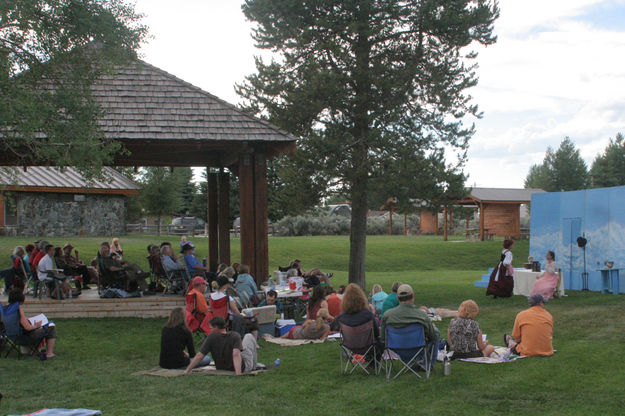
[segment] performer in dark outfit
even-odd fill
[[[513,280],[514,271],[512,264],[513,256],[511,251],[510,251],[514,244],[512,240],[505,239],[503,243],[504,248],[502,252],[500,261],[491,274],[489,284],[487,288],[486,295],[492,295],[495,297],[510,297],[512,294],[514,286],[514,278]]]

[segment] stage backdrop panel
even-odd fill
[[[532,195],[531,210],[531,219],[530,254],[544,266],[546,251],[553,250],[556,254],[556,262],[562,270],[565,288],[576,290],[582,289],[582,273],[584,269],[584,252],[577,244],[577,238],[583,236],[587,239],[586,252],[586,269],[589,274],[589,289],[596,291],[601,290],[601,276],[598,270],[604,268],[604,261],[614,261],[614,268],[625,269],[625,186],[568,192],[548,193]],[[623,269],[621,281],[625,281]]]

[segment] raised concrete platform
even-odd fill
[[[32,316],[43,313],[50,318],[80,318],[129,317],[152,318],[168,317],[173,307],[185,307],[185,299],[181,296],[168,296],[157,295],[138,298],[116,299],[100,299],[95,287],[90,290],[86,290],[77,298],[61,300],[56,300],[48,298],[33,299],[31,295],[27,295],[23,308],[25,316]],[[0,297],[0,302],[4,304],[7,302],[7,295],[5,294]]]

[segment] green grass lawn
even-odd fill
[[[508,414],[607,415],[622,414],[625,367],[623,362],[625,297],[571,291],[566,298],[552,301],[546,306],[555,318],[554,345],[558,352],[551,358],[529,358],[506,364],[488,365],[453,362],[451,377],[442,376],[442,367],[438,364],[429,380],[417,380],[414,376],[406,375],[389,382],[382,376],[339,376],[339,346],[333,343],[284,348],[260,341],[259,361],[269,364],[279,357],[282,366],[256,377],[212,377],[195,375],[170,379],[129,375],[134,372],[155,366],[158,362],[160,334],[164,319],[58,319],[58,358],[42,363],[32,358],[19,361],[14,356],[0,359],[0,391],[5,396],[0,405],[0,414],[27,413],[46,407],[83,407],[103,410],[105,415],[296,414],[434,414],[473,415]],[[464,299],[473,298],[480,306],[478,321],[493,344],[501,344],[504,333],[511,331],[515,315],[527,306],[525,298],[497,299],[485,298],[483,289],[472,285],[499,256],[501,241],[467,243],[460,241],[443,242],[440,237],[379,237],[368,238],[367,284],[381,283],[386,290],[395,279],[414,285],[418,303],[434,306],[456,307]],[[335,273],[336,284],[346,283],[348,238],[343,237],[270,238],[270,261],[272,269],[296,257],[303,259],[305,268],[317,266]],[[126,258],[144,261],[146,244],[162,240],[155,237],[122,237]],[[73,238],[83,256],[96,250],[99,238]],[[519,242],[514,250],[517,266],[527,257],[527,242]],[[23,241],[4,237],[0,242],[0,252],[8,253],[9,248]],[[205,240],[194,238],[200,258],[206,253]],[[445,335],[449,321],[445,320],[436,324]],[[238,240],[233,242],[233,261],[238,258]],[[63,243],[67,239],[50,239],[55,243]]]

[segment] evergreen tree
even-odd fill
[[[525,187],[542,189],[549,192],[569,191],[574,190],[585,189],[589,182],[588,170],[586,164],[582,158],[579,151],[569,137],[565,137],[561,143],[558,149],[554,152],[552,148],[548,147],[542,165],[532,165],[525,181]]]
[[[182,184],[178,176],[168,168],[162,167],[147,167],[141,181],[142,185],[141,197],[143,208],[147,214],[156,216],[158,219],[158,235],[161,235],[162,219],[163,215],[170,215],[179,212],[183,205],[182,190]]]
[[[622,133],[618,133],[615,139],[610,139],[610,142],[602,154],[597,156],[594,161],[590,173],[591,182],[593,187],[603,187],[620,186],[625,185],[625,138]]]
[[[246,100],[246,108],[255,114],[267,116],[273,123],[303,138],[299,145],[306,152],[305,157],[315,162],[316,173],[334,191],[348,195],[352,204],[349,273],[349,281],[365,287],[366,214],[370,179],[385,176],[391,161],[398,158],[422,160],[445,147],[458,150],[461,162],[474,128],[461,124],[466,115],[480,115],[465,90],[477,84],[476,67],[469,61],[477,55],[468,47],[475,42],[488,45],[496,41],[491,31],[498,12],[497,3],[485,0],[435,0],[418,2],[390,0],[312,0],[295,2],[291,0],[246,0],[243,9],[246,17],[258,25],[252,34],[259,47],[272,50],[281,55],[269,64],[257,59],[257,74],[249,76],[237,90]],[[417,175],[420,181],[428,181],[428,170]],[[407,161],[404,165],[412,167],[418,164]]]
[[[88,178],[100,173],[101,167],[112,160],[112,156],[121,149],[118,143],[103,140],[98,125],[101,110],[92,98],[91,87],[98,77],[112,70],[115,65],[124,64],[135,56],[135,52],[146,35],[146,28],[139,23],[140,16],[135,13],[133,7],[120,0],[21,0],[0,2],[0,114],[0,139],[3,147],[13,155],[11,163],[23,165],[47,164],[51,161],[60,166],[74,166]]]

